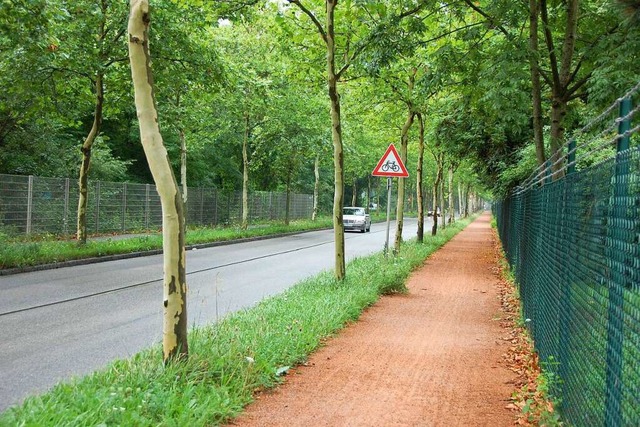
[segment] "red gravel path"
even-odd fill
[[[495,247],[488,214],[484,214],[425,262],[424,266],[413,273],[408,282],[409,294],[385,297],[364,313],[359,321],[348,327],[311,356],[307,364],[289,372],[285,383],[274,391],[262,393],[232,425],[237,426],[506,426],[514,425],[515,415],[506,406],[514,389],[513,383],[515,376],[501,360],[507,348],[498,319],[501,315],[495,267]]]

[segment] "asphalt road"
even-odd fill
[[[161,340],[162,328],[162,255],[137,258],[0,277],[0,329],[3,335],[0,350],[0,411],[23,400],[26,396],[47,390],[59,381],[83,375],[105,366],[112,360],[129,357]],[[214,322],[227,313],[253,305],[267,296],[279,293],[305,278],[333,267],[333,230],[297,234],[285,237],[189,251],[187,255],[187,270],[189,323],[199,325]],[[346,232],[346,253],[348,259],[383,250],[386,223],[373,224],[370,233]],[[416,231],[416,220],[405,219],[403,239],[414,238]],[[392,246],[395,226],[392,222],[390,239]]]

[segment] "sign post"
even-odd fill
[[[387,177],[387,214],[386,237],[384,252],[385,256],[388,256],[389,247],[390,221],[392,188],[392,178],[394,177],[405,178],[409,176],[408,172],[393,144],[391,144],[374,169],[372,173],[373,176],[383,177]]]

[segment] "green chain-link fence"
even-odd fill
[[[508,260],[514,272],[521,296],[525,316],[541,360],[561,378],[553,391],[561,401],[559,409],[563,419],[570,426],[640,426],[640,157],[638,115],[639,84],[596,120],[610,124],[604,130],[592,131],[593,122],[576,134],[566,148],[569,154],[561,160],[561,167],[554,177],[551,165],[541,168],[508,198],[494,205],[500,237]],[[618,117],[609,121],[611,113]]]

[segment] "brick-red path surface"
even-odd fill
[[[349,326],[310,357],[306,365],[290,371],[285,383],[274,391],[262,393],[243,415],[230,424],[236,426],[507,426],[514,424],[515,416],[506,406],[514,389],[513,382],[515,376],[502,361],[502,354],[506,352],[507,344],[501,337],[505,334],[498,321],[501,315],[497,284],[495,247],[490,226],[490,215],[484,214],[428,259],[423,266],[413,273],[408,282],[409,294],[384,297],[364,313],[359,321]]]

